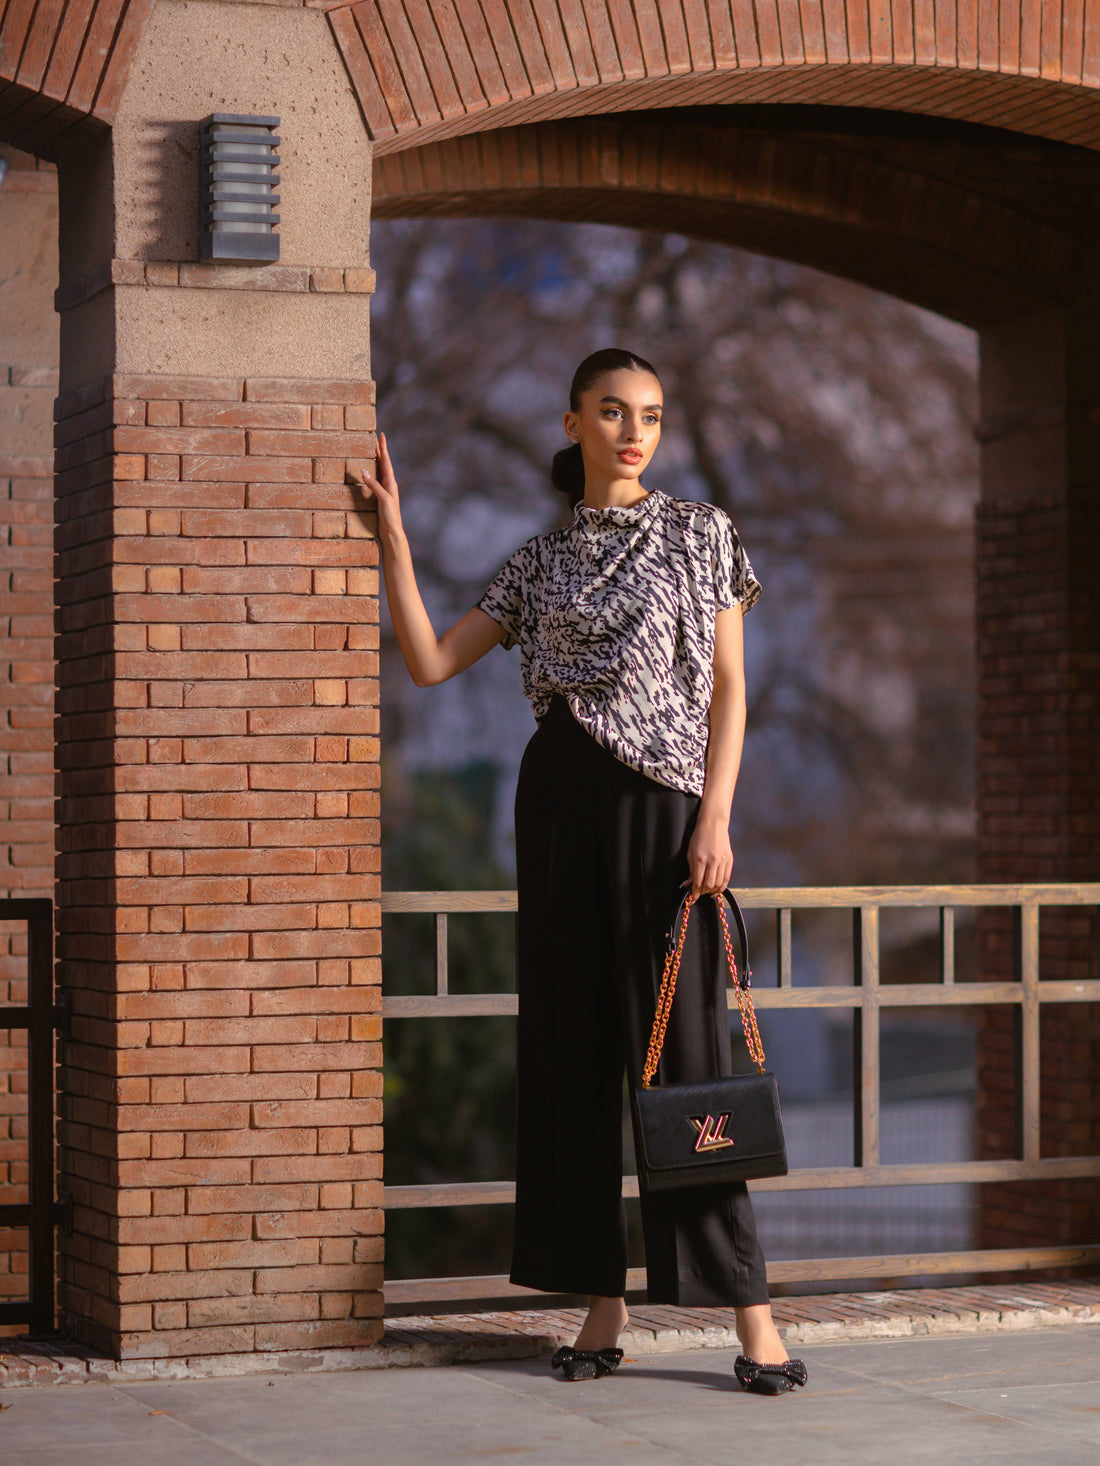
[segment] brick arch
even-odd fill
[[[821,127],[787,132],[723,124],[717,110],[681,109],[673,113],[551,122],[435,142],[385,156],[375,163],[373,217],[509,215],[619,224],[687,233],[820,267],[978,326],[1054,303],[1078,271],[1082,247],[1068,216],[1044,219],[1026,190],[1035,168],[1048,176],[1092,157],[1054,146],[1016,147],[999,180],[991,170],[989,138],[972,131],[962,138],[885,138],[874,126],[863,135],[830,133]]]
[[[466,133],[560,117],[692,104],[792,102],[883,108],[978,122],[1092,147],[1100,146],[1100,0],[1069,0],[1057,10],[1036,0],[915,0],[912,5],[857,6],[846,0],[428,0],[330,0],[329,16],[378,153]]]
[[[155,0],[92,0],[88,3],[66,5],[25,0],[0,0],[0,139],[37,156],[55,157],[57,151],[113,119],[128,77],[135,50]]]

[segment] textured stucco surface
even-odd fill
[[[67,286],[107,266],[115,253],[112,137],[108,132],[88,141],[79,151],[67,156],[58,167],[59,227],[58,243],[60,279]]]
[[[52,449],[54,387],[21,387],[0,385],[0,458],[32,456],[50,460]]]
[[[34,174],[32,159],[7,147],[1,151],[11,167],[6,185],[0,184],[0,459],[21,458],[49,459],[53,450],[52,408],[56,389],[41,377],[42,369],[56,366],[59,351],[58,318],[53,308],[53,293],[58,280],[57,239],[57,197],[51,186],[51,174]],[[43,191],[27,191],[17,185],[32,177]],[[39,376],[29,382],[18,380],[30,368],[38,368]],[[17,369],[12,385],[8,385],[8,368]]]
[[[315,10],[207,0],[159,0],[141,42],[113,132],[113,245],[62,253],[64,281],[117,260],[197,261],[198,134],[200,120],[215,111],[281,117],[280,266],[361,267],[366,266],[372,153],[357,104],[324,14]],[[115,371],[363,379],[369,375],[368,296],[359,294],[133,285],[120,285],[66,312],[63,388]],[[70,218],[80,215],[80,178],[74,177]],[[106,180],[100,172],[95,187],[101,195]]]
[[[115,370],[124,373],[158,373],[215,376],[246,375],[364,380],[369,374],[368,319],[369,297],[362,295],[285,293],[233,290],[124,287],[116,290],[117,349]]]
[[[57,196],[49,192],[22,192],[0,185],[0,360],[5,365],[56,362],[58,349],[58,321],[52,307],[52,294],[57,282]]]
[[[84,384],[100,380],[115,370],[115,320],[114,297],[110,291],[103,291],[90,299],[61,313],[60,391],[64,393]],[[66,276],[62,270],[62,282]]]
[[[214,111],[279,116],[282,160],[281,259],[284,264],[365,266],[369,225],[371,149],[347,74],[322,11],[198,0],[160,0],[144,33],[115,123],[117,256],[130,259],[197,260],[198,123]]]

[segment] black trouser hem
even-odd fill
[[[678,1278],[674,1289],[647,1289],[647,1302],[652,1305],[665,1306],[744,1308],[769,1303],[770,1299],[766,1285],[762,1290],[749,1279],[741,1281],[739,1286],[716,1288],[702,1280],[694,1278]]]
[[[554,1275],[534,1269],[529,1270],[513,1268],[509,1278],[510,1283],[548,1294],[576,1296],[621,1297],[625,1294],[625,1279],[600,1278],[593,1275]]]
[[[735,1284],[717,1288],[698,1278],[678,1278],[672,1287],[646,1287],[646,1302],[660,1306],[714,1307],[744,1308],[769,1303],[770,1299],[766,1285],[761,1289],[755,1278],[745,1277]],[[535,1269],[513,1269],[509,1278],[511,1284],[554,1295],[612,1297],[624,1297],[627,1290],[625,1279],[554,1275]]]

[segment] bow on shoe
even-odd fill
[[[745,1389],[763,1386],[765,1391],[770,1393],[805,1385],[807,1381],[807,1371],[802,1359],[792,1359],[780,1364],[762,1364],[745,1356],[737,1356],[734,1367],[735,1376]],[[787,1382],[780,1385],[780,1380]]]
[[[608,1348],[597,1351],[577,1350],[569,1346],[561,1346],[551,1358],[552,1369],[561,1369],[565,1378],[570,1381],[588,1379],[613,1374],[623,1359],[623,1350],[619,1348]]]

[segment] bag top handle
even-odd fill
[[[727,888],[720,893],[712,893],[717,903],[724,897],[731,910],[737,931],[742,957],[739,975],[734,977],[734,985],[743,988],[751,987],[751,969],[749,961],[748,935],[743,913],[731,889]],[[678,935],[687,917],[687,909],[691,895],[690,888],[684,894],[679,904],[675,918],[669,931],[666,951],[669,956],[674,953],[677,945]]]
[[[655,1016],[642,1077],[642,1087],[648,1090],[656,1073],[671,1012],[687,925],[692,907],[698,899],[688,891],[681,900],[669,938]],[[727,889],[722,893],[732,910],[742,950],[742,971],[738,972],[721,897],[713,892],[720,922],[730,978],[735,991],[748,1052],[759,1072],[764,1073],[765,1058],[750,992],[751,974],[749,969],[747,932],[740,907],[731,891]]]

